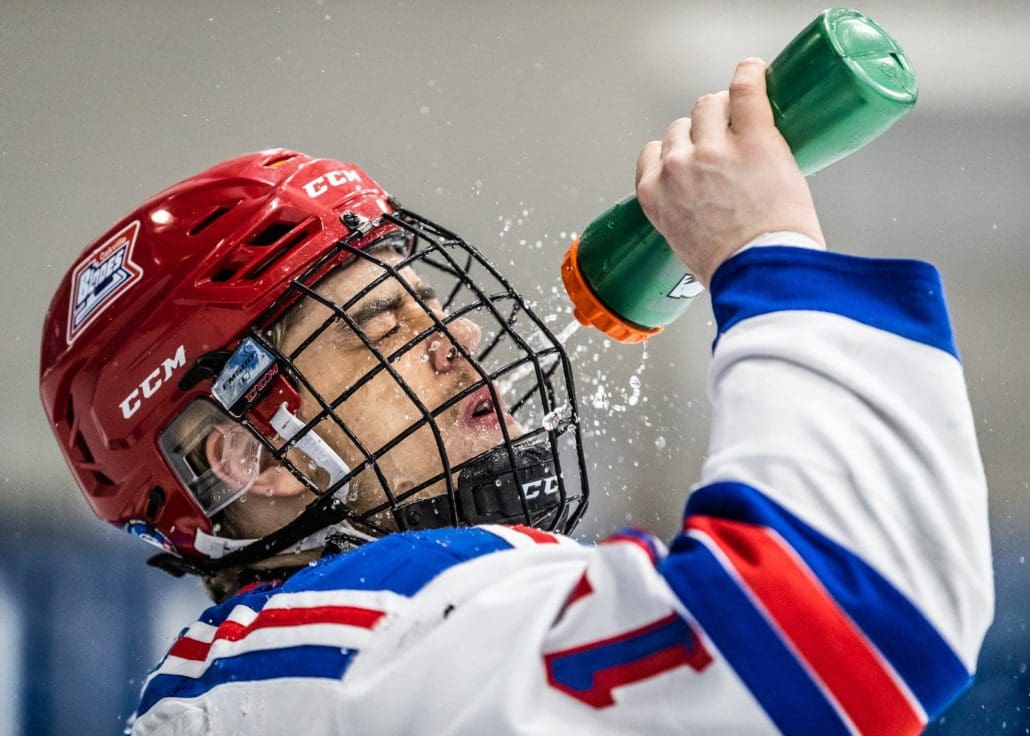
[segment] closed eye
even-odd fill
[[[382,335],[374,339],[372,343],[378,345],[399,332],[401,328],[400,322],[397,322],[392,328]]]
[[[425,311],[408,293],[399,293],[391,296],[381,297],[369,300],[352,312],[352,319],[358,329],[362,330],[372,344],[378,344],[397,334],[403,326],[405,307],[414,308],[420,313]],[[415,293],[429,311],[438,315],[442,311],[434,289],[424,284],[416,287]],[[412,317],[408,312],[407,319]]]

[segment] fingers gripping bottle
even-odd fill
[[[767,90],[777,127],[789,145],[803,174],[809,175],[849,155],[878,137],[915,106],[918,81],[900,45],[872,20],[853,10],[834,7],[821,13],[771,63],[766,72]],[[631,196],[615,204],[590,223],[566,254],[562,266],[562,278],[574,306],[574,315],[582,325],[592,325],[619,342],[634,343],[645,340],[679,317],[703,290],[644,215],[636,197]]]

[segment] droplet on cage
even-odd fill
[[[563,403],[550,412],[544,415],[541,421],[542,426],[549,431],[554,431],[559,429],[569,422],[572,416],[572,410],[571,405],[567,403]]]

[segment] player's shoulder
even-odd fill
[[[569,537],[522,526],[481,525],[472,527],[445,528],[392,534],[351,551],[323,558],[295,574],[280,587],[281,592],[344,590],[387,590],[403,596],[412,596],[442,573],[463,563],[501,552],[538,547],[557,549],[581,548],[579,544]]]

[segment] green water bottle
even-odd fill
[[[767,90],[777,127],[789,145],[803,174],[809,175],[849,155],[878,137],[913,107],[917,97],[917,79],[900,45],[871,19],[853,10],[833,7],[821,13],[770,63],[766,74]],[[562,276],[579,323],[593,326],[620,342],[633,343],[645,340],[679,317],[703,290],[644,215],[636,197],[631,196],[603,212],[583,232],[567,253],[562,264]]]

